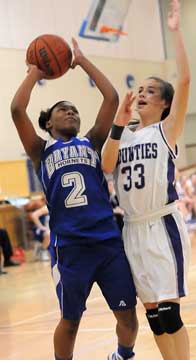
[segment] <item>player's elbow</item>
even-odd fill
[[[188,73],[184,73],[182,77],[179,79],[179,83],[184,86],[188,87],[190,86],[191,78],[190,72],[186,72]]]
[[[19,106],[13,102],[12,101],[11,106],[10,108],[13,121],[16,121],[21,117],[22,113],[22,112]]]
[[[116,90],[115,89],[113,96],[113,99],[115,100],[113,100],[118,108],[119,105],[119,96]]]
[[[12,101],[10,108],[11,114],[13,119],[14,121],[14,119],[17,115],[19,111],[18,106],[13,102]]]
[[[190,72],[186,75],[185,80],[185,81],[189,86],[191,82],[191,76]]]
[[[103,167],[102,165],[102,169],[105,175],[107,175],[112,174],[113,170],[112,168],[108,167]]]
[[[108,99],[113,106],[116,106],[116,109],[119,105],[119,96],[117,91],[113,88],[113,90],[110,95]]]
[[[119,104],[119,97],[118,93],[114,88],[113,94],[113,98],[115,102]]]
[[[112,173],[114,171],[115,165],[108,161],[105,161],[103,158],[102,163],[102,168],[103,172],[107,175]]]

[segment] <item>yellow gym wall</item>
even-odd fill
[[[20,196],[25,197],[29,196],[29,187],[27,171],[26,166],[26,161],[24,160],[15,160],[13,161],[0,161],[0,200],[9,197],[15,197]]]

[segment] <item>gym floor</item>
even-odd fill
[[[53,332],[60,316],[52,278],[51,277],[49,262],[39,262],[35,263],[28,261],[21,266],[13,268],[8,268],[8,274],[0,276],[0,347],[1,359],[6,360],[53,360]],[[74,358],[76,360],[97,360],[106,359],[108,353],[116,349],[115,322],[112,312],[108,308],[102,295],[98,287],[94,286],[87,303],[87,309],[81,322],[76,344]],[[191,348],[191,359],[196,360],[196,234],[191,236],[192,250],[192,256],[189,277],[189,281],[190,293],[188,297],[182,300],[181,304],[183,320],[187,327],[190,338]],[[161,356],[155,345],[152,334],[148,327],[142,305],[138,302],[137,310],[140,326],[139,332],[135,348],[136,354],[135,360],[142,359],[161,360]]]

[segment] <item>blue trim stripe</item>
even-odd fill
[[[45,192],[47,192],[46,183],[45,185],[44,176],[44,171],[43,166],[44,168],[43,164],[43,161],[41,161],[41,182],[43,186]]]
[[[86,29],[88,21],[87,19],[84,19],[82,23],[81,27],[79,31],[79,34],[78,35],[82,37],[83,36],[84,36],[85,29]]]
[[[171,243],[176,262],[177,274],[178,296],[181,297],[185,296],[184,283],[184,261],[182,245],[179,231],[176,223],[174,217],[170,214],[163,217],[164,219],[165,224]]]
[[[95,31],[94,34],[90,35],[91,34],[86,34],[85,32],[87,28],[88,23],[88,19],[84,19],[82,23],[81,27],[78,34],[79,36],[84,38],[96,40],[109,42],[110,41],[109,39],[105,37],[100,34],[100,36],[96,35],[93,35],[97,33]]]
[[[167,192],[168,196],[167,203],[171,203],[178,199],[178,195],[175,188],[174,184],[175,170],[175,166],[172,159],[170,155],[168,155],[168,168],[167,175],[168,185]]]
[[[162,127],[162,123],[159,123],[159,127],[161,135],[168,149],[170,154],[173,159],[176,159],[178,154],[178,149],[176,145],[176,152],[173,151],[173,150],[169,145],[165,137]]]

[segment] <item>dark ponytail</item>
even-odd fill
[[[42,111],[41,110],[40,115],[38,120],[39,126],[41,129],[46,131],[49,132],[47,128],[46,130],[46,123],[49,121],[51,113],[49,108],[47,111]]]
[[[57,102],[53,105],[53,106],[45,111],[42,111],[41,110],[40,115],[38,120],[39,126],[41,129],[46,131],[50,133],[50,131],[46,128],[46,124],[49,120],[51,116],[53,109],[57,106],[62,103],[64,103],[67,101],[62,100]],[[72,104],[68,102],[67,102],[67,103]]]

